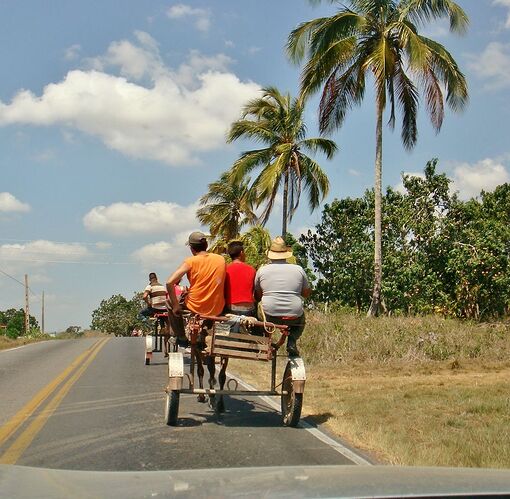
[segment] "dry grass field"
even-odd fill
[[[367,451],[380,461],[392,464],[510,468],[510,327],[507,323],[477,324],[431,317],[417,318],[387,318],[369,319],[347,314],[330,315],[314,313],[307,315],[307,327],[299,345],[308,370],[303,415],[319,424],[324,423],[329,429],[354,445]],[[266,388],[269,382],[269,366],[265,367],[262,363],[233,361],[230,370],[244,377],[248,382]]]

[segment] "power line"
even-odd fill
[[[25,284],[20,281],[6,272],[0,269],[0,273],[4,274],[4,275],[13,280],[22,286],[25,287]]]
[[[22,282],[17,279],[6,272],[0,269],[0,273],[4,274],[4,275],[13,280],[17,283],[24,287],[25,287],[25,283]],[[29,286],[28,289],[34,296],[38,296]]]

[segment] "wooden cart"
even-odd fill
[[[168,366],[168,384],[166,388],[165,417],[166,424],[173,426],[177,425],[180,394],[204,394],[213,398],[217,395],[244,396],[279,396],[281,400],[282,421],[284,425],[296,427],[300,419],[306,375],[303,360],[299,357],[288,358],[281,383],[276,383],[276,371],[277,351],[283,345],[288,334],[288,326],[253,320],[239,316],[222,316],[216,317],[189,315],[185,321],[186,334],[190,342],[191,355],[190,353],[189,372],[185,372],[183,352],[170,350]],[[223,390],[214,388],[196,388],[195,383],[196,366],[195,354],[201,355],[203,359],[231,358],[271,363],[271,385],[269,390],[240,390],[235,380],[229,380]],[[169,344],[176,345],[172,336]],[[206,339],[204,343],[199,342],[201,337]],[[258,334],[253,334],[256,328]],[[234,384],[234,389],[228,389]]]

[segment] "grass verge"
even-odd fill
[[[0,335],[0,350],[3,350],[17,347],[32,343],[49,340],[53,338],[48,335],[32,338],[28,338],[20,337],[16,339],[13,339],[6,336]]]
[[[508,324],[472,324],[432,317],[367,319],[350,315],[311,314],[307,319],[307,328],[299,345],[307,368],[304,413],[318,424],[324,423],[329,429],[355,446],[371,453],[380,461],[392,464],[510,468],[510,333]],[[231,361],[229,368],[250,383],[263,388],[269,387],[269,366],[255,362]],[[282,374],[284,358],[279,363],[278,380]]]

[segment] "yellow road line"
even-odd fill
[[[90,347],[76,358],[65,370],[42,389],[23,407],[6,423],[0,428],[0,446],[16,432],[17,430],[33,413],[54,391],[67,376],[87,357],[100,342],[102,340],[98,340]]]
[[[64,398],[72,387],[85,371],[108,340],[108,337],[100,342],[83,364],[66,382],[60,389],[52,400],[48,404],[45,409],[38,414],[32,422],[13,443],[0,458],[0,464],[14,464],[28,447]]]

